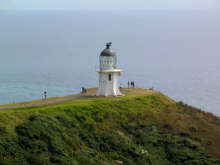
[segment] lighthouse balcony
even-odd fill
[[[107,69],[102,69],[98,68],[100,69],[96,69],[96,72],[103,73],[107,73],[112,72],[110,73],[114,72],[112,73],[116,72],[114,73],[119,73],[123,71],[119,68]]]

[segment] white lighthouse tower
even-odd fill
[[[99,72],[99,87],[96,95],[99,96],[122,96],[122,94],[119,89],[118,84],[118,76],[120,76],[121,72],[122,71],[118,68],[117,67],[117,58],[116,53],[113,52],[110,48],[112,43],[111,42],[106,44],[106,48],[101,52],[100,57],[100,64],[99,69],[97,69],[98,74]]]

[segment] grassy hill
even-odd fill
[[[187,105],[181,102],[176,102],[159,92],[140,89],[124,89],[125,97],[111,98],[106,98],[90,97],[96,89],[92,89],[85,95],[76,95],[49,99],[45,101],[40,100],[12,105],[7,105],[1,106],[0,117],[0,165],[57,165],[152,165],[220,165],[220,119],[212,114],[208,113]]]

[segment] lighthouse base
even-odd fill
[[[123,95],[119,89],[118,87],[118,83],[117,81],[119,74],[118,72],[107,72],[102,73],[99,73],[99,88],[97,92],[96,96],[106,96],[104,97],[111,96],[123,96]]]
[[[96,96],[109,97],[114,97],[125,96],[118,90],[117,92],[113,91],[112,92],[108,91],[104,92],[99,89],[98,90]]]

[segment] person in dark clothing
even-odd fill
[[[131,88],[133,88],[133,81],[131,81]]]
[[[44,99],[47,99],[47,91],[44,91]]]
[[[84,87],[81,87],[82,91],[81,89],[81,93],[84,93]]]
[[[128,88],[130,88],[130,82],[128,80],[128,84],[127,82],[128,85]]]

